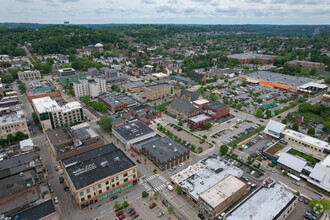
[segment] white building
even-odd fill
[[[20,80],[26,80],[38,78],[41,78],[41,75],[39,70],[36,70],[32,71],[20,71],[17,73],[19,81]]]
[[[82,97],[83,96],[90,96],[94,98],[100,95],[101,94],[106,92],[106,80],[102,78],[93,78],[91,79],[82,79],[78,81],[80,82],[74,82],[73,85],[75,95],[78,99]]]

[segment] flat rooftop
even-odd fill
[[[10,114],[2,116],[0,116],[0,126],[8,125],[9,124],[22,122],[26,121],[26,118],[25,118],[20,115],[16,113],[17,114],[13,113],[15,114]]]
[[[133,89],[133,88],[142,87],[144,86],[144,82],[138,81],[134,82],[131,82],[124,84],[126,86]]]
[[[328,143],[322,140],[306,135],[296,131],[289,129],[287,129],[282,132],[283,134],[291,137],[298,140],[302,141],[306,143],[313,144],[311,145],[317,146],[321,148],[330,150],[330,147]]]
[[[282,153],[277,161],[277,162],[282,164],[300,173],[306,165],[308,163],[303,159],[288,153],[283,152],[285,153]]]
[[[130,106],[136,104],[136,100],[126,95],[126,94],[114,92],[110,92],[112,93],[107,93],[103,95],[99,96],[100,98],[112,106],[118,106],[126,104],[128,106]]]
[[[148,126],[143,123],[139,121],[135,121],[130,123],[113,128],[114,131],[116,132],[127,141],[133,139],[149,134],[154,133],[156,134],[156,132]]]
[[[296,87],[306,84],[310,82],[313,82],[314,80],[310,78],[299,76],[294,76],[282,74],[274,72],[266,71],[257,71],[246,74],[245,76],[261,79],[259,80],[265,80],[275,82],[281,82],[287,84],[289,84]]]
[[[260,54],[247,53],[243,53],[241,54],[236,54],[228,55],[228,58],[243,59],[266,59],[266,60],[276,57],[276,56]]]
[[[222,103],[218,102],[213,101],[215,102],[210,102],[205,105],[216,110],[219,110],[227,107],[228,106]]]
[[[34,105],[37,109],[36,109],[39,114],[43,113],[56,111],[61,110],[64,112],[66,112],[81,108],[81,104],[80,103],[76,101],[68,103],[61,107],[59,105],[56,100],[52,99],[52,98],[48,96],[46,97],[32,99],[32,101]]]
[[[12,215],[12,219],[17,219],[14,217],[19,216],[19,220],[39,220],[44,218],[56,212],[55,208],[53,204],[52,199],[50,199],[46,201],[30,208],[24,211],[13,216]]]
[[[227,216],[227,220],[269,220],[274,219],[278,213],[280,213],[282,209],[286,207],[291,201],[295,197],[293,193],[287,189],[284,185],[277,183],[273,185],[275,186],[269,188],[263,187],[244,202],[239,206],[231,213]]]
[[[196,100],[192,102],[195,104],[200,105],[205,104],[209,102],[210,101],[206,99],[202,99],[200,100]]]
[[[229,176],[201,194],[200,198],[208,204],[214,209],[228,198],[238,191],[243,188],[246,188],[246,184],[241,180],[231,175],[229,175]]]
[[[86,122],[86,123],[79,124],[75,126],[71,127],[72,132],[76,135],[78,136],[76,137],[83,138],[94,137],[98,136],[94,130],[90,127],[89,123]]]
[[[269,121],[266,126],[264,130],[263,131],[264,133],[274,137],[279,138],[281,133],[286,127],[286,125],[284,124],[273,120],[269,120]]]
[[[187,192],[197,201],[199,196],[204,192],[212,187],[230,175],[235,176],[239,178],[243,176],[243,171],[235,166],[230,162],[221,157],[216,155],[213,155],[203,159],[196,164],[187,168],[176,174],[171,177],[171,179],[183,188]]]
[[[98,181],[111,176],[128,169],[136,166],[134,162],[129,158],[126,155],[123,151],[119,149],[113,144],[109,144],[102,147],[80,154],[74,156],[63,160],[62,162],[74,186],[77,190],[90,185]]]
[[[200,115],[195,116],[188,119],[196,123],[198,123],[202,121],[211,119],[212,118],[204,114],[200,114]]]
[[[161,137],[157,139],[143,145],[144,148],[161,161],[166,161],[178,155],[180,155],[188,151],[190,151],[189,150],[169,137],[165,136],[166,137]]]

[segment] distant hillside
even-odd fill
[[[314,33],[315,28],[319,27],[320,32],[330,32],[330,25],[266,25],[268,24],[260,25],[249,24],[243,25],[211,25],[189,24],[153,24],[150,26],[174,26],[179,27],[177,26],[192,27],[196,31],[198,28],[200,32],[209,31],[232,31],[236,32],[241,31],[247,32],[264,33],[290,34],[299,33],[310,34]],[[24,23],[0,23],[0,28],[15,28],[19,27],[26,28],[38,28],[48,26],[52,26],[53,24]],[[104,28],[125,26],[126,28],[131,26],[135,27],[140,26],[144,26],[147,24],[79,24],[79,26],[85,26],[91,28]],[[74,24],[69,26],[75,26]]]

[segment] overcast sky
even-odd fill
[[[93,24],[116,23],[167,23],[190,24],[330,24],[330,0],[0,0],[0,22],[21,22],[44,23],[62,23],[69,20],[71,24]]]

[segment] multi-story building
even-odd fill
[[[89,205],[105,199],[114,195],[138,183],[138,169],[134,162],[129,158],[126,155],[123,151],[119,149],[113,144],[109,144],[104,146],[66,159],[62,161],[64,169],[64,175],[74,197],[80,208],[88,207]]]
[[[170,94],[171,92],[171,86],[167,84],[157,84],[159,85],[155,85],[149,86],[144,88],[144,93],[146,98],[150,100],[161,98]]]
[[[321,69],[321,70],[325,69],[325,65],[323,63],[315,62],[305,61],[293,60],[286,63],[289,65],[296,65],[306,68],[311,68],[315,67],[317,69]]]
[[[49,97],[44,97],[40,98],[34,99],[32,101],[33,107],[36,112],[39,119],[42,127],[44,131],[65,125],[69,125],[75,123],[83,121],[84,118],[82,109],[80,103],[76,101],[68,103],[64,106],[60,107],[58,103],[54,100]]]
[[[58,70],[59,76],[62,76],[75,75],[76,71],[75,73],[75,69],[71,68],[63,68],[65,69],[60,69]]]
[[[83,96],[90,96],[94,98],[100,95],[101,94],[106,92],[106,80],[101,78],[93,78],[91,79],[82,79],[78,81],[80,82],[74,82],[73,85],[74,90],[76,98],[80,98]]]
[[[271,60],[271,64],[276,58],[276,56],[259,54],[247,53],[243,54],[235,54],[229,55],[227,56],[229,60],[234,59],[235,59],[239,60],[241,65],[246,65],[251,63],[255,63],[258,62],[258,64],[266,64],[270,62]]]
[[[110,110],[114,112],[119,111],[128,107],[134,106],[137,103],[136,100],[126,95],[126,94],[114,92],[110,92],[112,93],[107,93],[102,95],[98,97],[98,100],[104,103]]]
[[[19,81],[20,80],[28,80],[32,79],[41,78],[41,75],[39,70],[36,70],[32,71],[20,71],[17,73]]]
[[[29,131],[26,118],[24,116],[24,112],[22,111],[17,111],[16,113],[8,114],[9,115],[4,115],[0,117],[0,138],[6,138],[8,134],[10,134],[14,135],[19,131],[23,132],[23,133],[28,135],[29,133]]]

